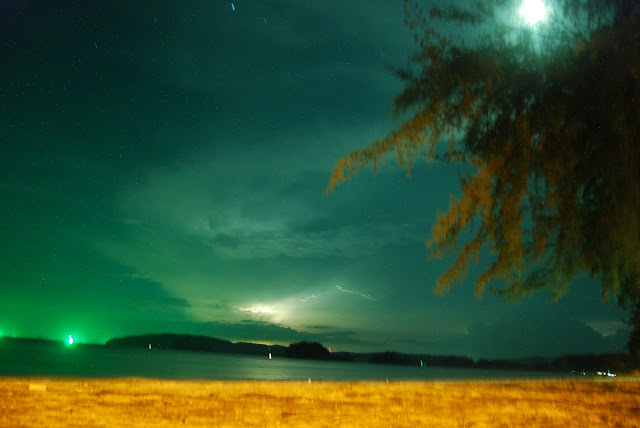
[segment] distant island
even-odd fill
[[[106,342],[106,346],[119,347],[133,347],[140,348],[163,349],[207,352],[250,355],[267,355],[270,353],[274,356],[283,357],[287,347],[280,345],[270,345],[242,342],[238,342],[234,343],[230,341],[206,336],[182,334],[166,334],[150,334],[124,337],[111,339]]]
[[[629,368],[629,357],[624,354],[608,354],[570,355],[552,358],[544,357],[535,357],[516,359],[482,359],[475,361],[468,357],[451,355],[410,354],[387,351],[376,353],[331,352],[320,343],[305,341],[291,344],[287,347],[280,345],[268,345],[245,342],[235,342],[204,336],[181,334],[149,334],[110,339],[105,346],[147,348],[151,345],[152,349],[163,349],[265,356],[270,353],[274,357],[356,362],[379,364],[389,364],[431,367],[444,367],[533,371],[559,371],[591,374],[600,371],[623,371]]]
[[[330,351],[318,342],[312,342],[305,341],[291,344],[285,351],[285,357],[290,358],[310,359],[321,360],[329,360],[333,358]]]
[[[261,356],[267,357],[270,353],[273,358],[312,359],[317,360],[432,367],[470,368],[491,370],[544,371],[573,372],[577,374],[594,374],[598,372],[625,372],[635,368],[627,354],[568,355],[559,357],[535,357],[515,359],[482,359],[474,361],[470,357],[449,355],[410,354],[389,351],[373,353],[332,352],[318,342],[310,342],[306,341],[293,343],[288,346],[259,344],[247,342],[233,342],[208,336],[164,333],[166,334],[151,334],[113,338],[104,345],[94,344],[73,344],[74,348],[86,349],[88,347],[111,347],[144,349],[150,352],[158,349]],[[63,342],[37,338],[13,338],[4,336],[0,338],[0,345],[21,346],[35,344],[49,346],[70,346]]]

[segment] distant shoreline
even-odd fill
[[[597,381],[584,379],[560,380],[443,381],[358,382],[308,381],[199,381],[128,378],[100,379],[4,378],[0,376],[0,397],[8,398],[0,401],[0,426],[120,426],[135,427],[158,426],[349,426],[520,426],[537,427],[560,426],[567,428],[589,426],[640,426],[640,382],[623,379]]]
[[[363,353],[349,352],[334,352],[331,357],[323,360],[334,361],[413,366],[422,365],[432,367],[477,369],[488,370],[501,370],[568,373],[594,375],[599,371],[604,372],[621,373],[629,370],[628,356],[621,354],[568,355],[560,357],[539,357],[504,359],[480,359],[475,361],[468,357],[452,355],[410,354],[391,351]],[[177,351],[243,355],[272,355],[279,358],[285,357],[287,347],[280,345],[267,345],[248,342],[235,342],[206,336],[182,334],[163,333],[131,336],[110,339],[106,344],[85,344],[79,343],[71,346],[105,347],[139,349],[161,349]],[[46,339],[1,337],[0,344],[4,339],[18,343],[39,343],[51,345],[61,345],[65,343]]]

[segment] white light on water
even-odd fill
[[[541,21],[545,18],[546,14],[546,8],[541,0],[524,0],[523,6],[520,8],[520,13],[529,24],[535,24]]]

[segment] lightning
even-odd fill
[[[361,296],[362,297],[369,300],[373,300],[375,299],[371,296],[361,293],[357,291],[345,289],[339,286],[336,286],[337,289],[342,292],[349,293]]]
[[[305,302],[311,299],[317,299],[322,294],[315,295],[317,294],[313,294],[309,296],[308,297],[299,299],[299,301],[304,302]]]

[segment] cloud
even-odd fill
[[[574,319],[560,312],[550,312],[546,314],[524,314],[516,318],[507,318],[491,323],[478,322],[469,327],[467,335],[461,338],[465,348],[472,349],[477,356],[496,358],[504,358],[538,356],[558,356],[570,354],[612,353],[624,351],[620,347],[624,332],[614,338],[608,338],[603,336],[583,322]]]
[[[380,206],[401,197],[409,192],[390,192],[389,187],[393,182],[383,182],[381,186],[372,186],[366,182],[359,182],[352,185],[355,189],[326,196],[321,194],[329,174],[303,174],[299,168],[290,170],[291,178],[285,179],[260,170],[262,162],[255,159],[256,170],[240,171],[226,171],[223,163],[213,162],[201,166],[175,169],[170,172],[157,170],[149,181],[124,193],[120,200],[120,208],[128,218],[142,219],[140,224],[128,223],[130,227],[196,241],[210,248],[222,259],[249,260],[285,257],[297,259],[330,257],[355,258],[376,254],[385,247],[423,242],[424,234],[417,233],[423,228],[408,213],[421,203],[405,196],[398,209],[383,211]],[[389,192],[384,200],[377,199],[385,192]],[[295,181],[295,192],[288,189]],[[202,183],[214,183],[216,186],[203,186]],[[353,200],[354,193],[358,193],[358,202]],[[406,180],[405,185],[416,187]]]
[[[186,299],[174,297],[166,294],[165,287],[160,283],[143,276],[136,277],[134,274],[116,283],[119,285],[106,289],[105,293],[118,297],[121,304],[127,303],[134,306],[144,307],[147,311],[159,307],[175,309],[188,309],[191,305]]]
[[[282,224],[277,230],[256,230],[249,225],[232,230],[225,228],[226,232],[216,233],[212,231],[212,238],[203,238],[219,255],[226,258],[241,259],[270,258],[283,256],[292,258],[335,257],[357,258],[378,253],[384,246],[405,244],[409,242],[416,242],[420,240],[402,224],[365,224],[363,225],[343,226],[319,232],[313,232],[301,230],[293,230]]]

